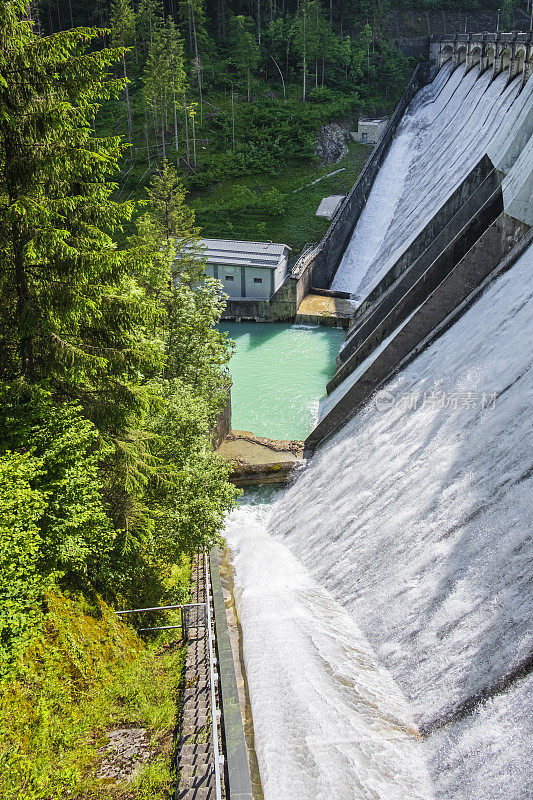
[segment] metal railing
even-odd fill
[[[181,614],[180,624],[136,628],[138,632],[162,631],[181,628],[183,640],[187,639],[190,625],[189,616],[193,610],[203,609],[202,617],[205,622],[206,633],[208,645],[210,696],[212,739],[215,782],[215,800],[222,800],[222,785],[221,766],[225,762],[219,744],[219,726],[220,712],[217,708],[217,685],[218,679],[217,662],[215,655],[211,605],[211,589],[209,575],[209,561],[207,551],[204,555],[205,577],[205,603],[174,604],[162,606],[129,609],[114,612],[118,615],[167,611],[179,609]],[[196,620],[199,628],[200,615],[198,614]]]
[[[188,604],[177,604],[162,606],[130,609],[114,612],[118,615],[122,615],[138,613],[158,612],[170,610],[180,610],[181,619],[180,624],[145,627],[136,628],[137,632],[162,631],[162,630],[181,629],[183,638],[185,641],[188,637],[188,631],[191,626],[190,624],[189,617],[192,609],[198,609],[203,608],[205,611],[206,603],[190,603]]]
[[[218,735],[218,724],[220,712],[217,709],[217,699],[215,682],[218,680],[218,674],[215,670],[216,662],[214,654],[211,607],[211,589],[209,575],[209,561],[207,551],[204,555],[205,572],[206,620],[209,660],[211,699],[212,735],[215,778],[215,790],[216,800],[221,800],[222,796],[222,789],[220,767],[223,762],[223,757],[220,753]]]

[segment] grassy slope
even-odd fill
[[[178,690],[184,662],[184,648],[174,631],[166,632],[147,644],[143,643],[129,627],[120,622],[110,607],[100,601],[90,605],[81,598],[71,600],[56,592],[46,598],[47,611],[42,632],[24,657],[16,680],[0,687],[0,797],[4,800],[57,800],[68,797],[74,800],[162,800],[171,796],[171,755],[177,710]],[[100,749],[107,744],[106,731],[118,727],[141,727],[146,729],[151,739],[154,755],[130,785],[119,785],[99,781],[96,776],[102,756]],[[179,583],[189,586],[190,564],[185,562],[176,571]]]
[[[346,194],[354,183],[370,153],[373,148],[353,142],[350,146],[348,155],[336,164],[321,165],[318,161],[305,164],[289,164],[276,175],[256,174],[222,182],[200,193],[191,195],[190,202],[196,212],[196,219],[205,236],[237,238],[247,240],[269,240],[286,243],[298,252],[305,243],[318,241],[325,234],[330,222],[314,215],[322,198],[332,194]],[[286,210],[281,213],[273,213],[265,208],[243,209],[239,211],[224,208],[231,200],[236,187],[246,186],[259,194],[273,188],[283,193]],[[342,170],[312,186],[305,186],[318,178]]]

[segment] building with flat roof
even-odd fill
[[[204,248],[203,255],[207,261],[205,273],[220,280],[226,293],[232,299],[237,300],[241,299],[266,300],[281,286],[287,274],[289,247],[285,244],[266,242],[257,242],[206,238],[199,241]]]
[[[360,119],[358,123],[358,128],[357,133],[353,133],[352,136],[355,140],[363,144],[377,144],[381,137],[388,123],[388,118],[382,119]]]

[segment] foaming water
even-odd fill
[[[313,580],[282,542],[269,535],[267,528],[270,507],[243,505],[229,518],[225,534],[234,555],[236,604],[243,633],[243,648],[254,723],[255,742],[265,800],[304,798],[316,800],[375,798],[429,800],[432,796],[421,751],[421,742],[405,699],[387,671],[378,664],[366,637],[339,603]]]
[[[228,520],[227,539],[233,552],[245,657],[262,780],[268,800],[422,797],[443,800],[521,800],[527,796],[531,699],[521,682],[468,714],[459,710],[466,701],[494,686],[527,659],[533,644],[529,622],[533,610],[531,524],[533,517],[533,479],[530,413],[533,390],[531,343],[533,336],[533,250],[531,246],[511,270],[496,280],[460,320],[385,387],[393,401],[385,412],[371,404],[328,442],[273,505],[244,506]],[[413,731],[413,722],[436,731],[420,743]],[[424,758],[429,771],[431,788],[426,783]]]
[[[481,75],[474,69],[465,74],[465,66],[452,71],[450,65],[445,65],[431,84],[416,95],[405,114],[389,152],[379,173],[332,284],[333,289],[350,292],[357,299],[363,299],[374,287],[411,243],[486,151],[487,145],[502,126],[518,95],[520,87],[519,79],[508,84],[508,72],[502,73],[492,82],[490,71]]]

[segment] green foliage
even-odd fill
[[[98,448],[98,432],[92,423],[82,416],[80,407],[72,404],[59,406],[46,396],[23,403],[3,388],[0,394],[2,411],[0,418],[0,446],[22,453],[29,443],[33,460],[40,466],[31,479],[32,490],[47,501],[38,521],[40,546],[36,552],[35,565],[50,585],[52,580],[65,584],[87,588],[101,587],[115,534],[102,502],[98,469],[100,454]]]
[[[321,104],[325,102],[330,101],[335,97],[333,91],[324,86],[316,86],[311,89],[308,94],[308,98],[309,102]]]
[[[9,111],[0,116],[0,246],[3,268],[0,278],[0,298],[4,312],[0,324],[0,371],[5,381],[33,384],[45,382],[56,396],[80,400],[87,414],[102,427],[116,428],[143,401],[133,384],[138,371],[157,369],[158,352],[137,334],[136,288],[131,279],[131,251],[118,251],[110,236],[132,212],[132,204],[118,204],[110,198],[114,187],[108,178],[116,171],[122,148],[118,137],[96,138],[91,130],[98,103],[119,91],[120,84],[105,73],[121,53],[110,49],[88,54],[88,45],[95,37],[95,31],[67,31],[46,40],[33,35],[30,24],[17,22],[15,12],[24,13],[24,4],[18,1],[0,6],[0,19],[5,45],[0,52],[0,75],[5,76],[0,88],[0,105]]]
[[[173,562],[184,549],[204,548],[207,541],[213,545],[217,539],[216,532],[222,527],[225,513],[232,505],[237,492],[227,481],[229,466],[204,445],[209,438],[211,427],[208,421],[213,419],[213,408],[197,392],[177,381],[172,381],[160,389],[165,399],[160,413],[151,420],[151,428],[158,441],[157,455],[166,466],[166,473],[158,476],[150,485],[150,496],[159,512],[157,549],[162,560]]]
[[[28,454],[12,453],[8,451],[0,457],[0,679],[9,669],[15,656],[25,648],[31,640],[34,628],[40,620],[39,605],[45,583],[38,569],[42,541],[39,529],[39,522],[46,508],[46,495],[32,485],[42,466],[42,462]]]
[[[67,31],[45,39],[34,34],[22,0],[0,6],[0,23],[5,34],[0,54],[0,99],[6,112],[0,117],[0,243],[4,266],[0,280],[0,296],[5,312],[0,323],[0,455],[2,470],[0,505],[7,527],[0,559],[4,603],[0,618],[0,645],[7,667],[15,667],[16,655],[27,646],[34,620],[44,618],[38,606],[45,588],[101,593],[106,599],[124,602],[126,597],[147,598],[153,605],[175,590],[172,573],[183,552],[212,545],[235,495],[225,464],[212,452],[211,430],[229,384],[224,369],[230,354],[226,342],[214,328],[224,304],[214,279],[203,280],[204,263],[197,249],[198,233],[176,173],[166,162],[152,183],[137,232],[118,247],[113,239],[133,212],[133,203],[111,199],[116,186],[109,179],[117,169],[122,147],[118,137],[97,137],[93,126],[99,103],[119,94],[125,83],[108,75],[119,58],[125,66],[124,50],[88,50],[97,33],[92,30]],[[144,4],[144,32],[153,55],[158,41],[164,68],[158,79],[183,80],[182,44],[173,22],[160,23],[152,6]],[[134,11],[126,0],[115,0],[112,11],[112,41],[125,45],[136,39]]]
[[[129,0],[113,0],[111,7],[109,25],[111,32],[111,39],[113,46],[122,48],[131,46],[135,41],[135,15]]]
[[[256,69],[260,59],[260,51],[254,35],[250,29],[251,20],[247,20],[244,16],[240,15],[232,18],[230,45],[231,43],[232,59],[239,74],[243,77],[246,82],[248,103],[251,99],[250,88],[251,76],[251,72]]]
[[[152,178],[147,190],[150,206],[149,214],[141,221],[146,222],[149,218],[154,226],[153,230],[154,242],[159,245],[170,239],[179,239],[181,244],[190,244],[198,239],[199,231],[194,224],[194,215],[192,211],[185,203],[186,191],[180,182],[175,169],[164,159],[161,168]]]
[[[17,677],[9,683],[0,683],[0,796],[5,800],[48,800],[67,796],[89,798],[123,797],[119,788],[109,787],[97,779],[95,768],[102,756],[100,749],[107,744],[106,731],[118,727],[145,727],[157,756],[135,779],[137,797],[160,797],[168,783],[173,729],[176,719],[176,702],[184,661],[184,651],[171,632],[165,633],[147,645],[143,644],[130,628],[122,623],[111,608],[97,598],[91,606],[83,598],[69,599],[56,592],[46,592],[44,605],[46,612],[36,638],[21,660]],[[181,580],[186,587],[190,578],[190,567],[185,563]]]
[[[168,119],[174,120],[175,129],[177,125],[177,116],[185,106],[185,115],[189,114],[185,105],[186,84],[183,57],[183,43],[179,32],[171,18],[161,24],[154,15],[150,35],[148,53],[143,78],[143,97],[148,115],[151,119],[153,128],[156,133],[156,141],[160,133],[163,159],[166,154],[166,127]],[[177,152],[178,143],[175,137],[174,145]]]
[[[296,254],[305,243],[320,240],[329,225],[328,221],[314,215],[321,199],[328,194],[346,194],[357,178],[370,152],[370,148],[354,142],[349,144],[349,154],[336,165],[322,165],[316,162],[292,161],[278,168],[275,174],[267,175],[258,172],[223,181],[196,198],[194,202],[197,221],[203,227],[204,235],[211,237],[224,236],[247,240],[256,240],[264,229],[263,239],[288,243]],[[275,213],[264,199],[275,195],[284,209],[283,213]],[[320,105],[308,104],[308,109],[321,109]],[[242,204],[237,206],[236,199],[242,199]],[[318,183],[307,186],[317,179],[321,179]],[[337,173],[329,177],[324,177],[332,172]]]

